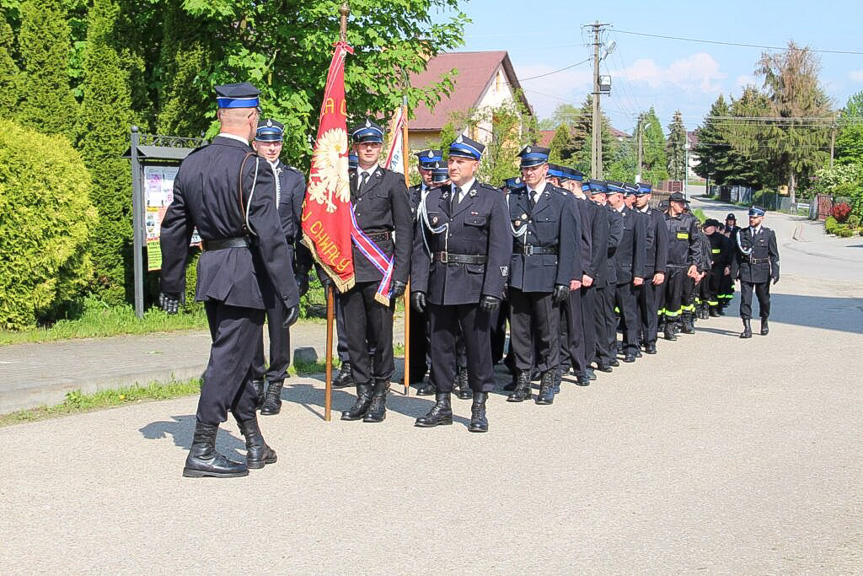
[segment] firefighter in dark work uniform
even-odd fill
[[[734,296],[734,280],[730,274],[723,277],[721,281],[718,296],[719,305],[718,310],[719,314],[723,315],[725,309],[730,303]],[[731,211],[726,217],[724,235],[729,239],[732,252],[732,261],[737,234],[740,229],[736,224],[736,215]]]
[[[293,272],[293,264],[277,212],[275,179],[265,160],[254,153],[248,143],[255,135],[259,118],[257,89],[247,82],[216,87],[220,132],[210,144],[193,152],[182,163],[174,183],[173,199],[162,222],[160,242],[163,262],[160,304],[168,313],[176,313],[184,288],[185,270],[192,233],[195,227],[202,238],[203,252],[198,262],[196,300],[203,301],[212,338],[211,353],[205,372],[196,416],[196,428],[183,473],[187,477],[213,476],[218,477],[246,476],[249,468],[261,468],[276,461],[276,454],[263,440],[256,417],[256,394],[251,384],[255,354],[261,344],[265,310],[279,300],[285,307],[285,326],[294,323],[298,316],[299,295]],[[247,459],[246,464],[230,461],[216,451],[216,438],[219,426],[231,410],[246,441]],[[265,275],[270,282],[260,282]]]
[[[455,346],[457,333],[461,329],[467,351],[468,376],[473,395],[469,428],[471,432],[487,432],[486,401],[495,384],[491,352],[490,329],[491,312],[500,306],[508,275],[511,243],[505,198],[501,190],[477,181],[475,177],[484,146],[460,135],[450,146],[448,164],[451,185],[431,190],[419,208],[420,216],[415,234],[412,261],[412,307],[419,312],[426,311],[429,321],[431,360],[431,380],[436,390],[436,402],[428,414],[416,420],[416,427],[430,427],[452,424],[453,415],[450,397],[456,370]]]
[[[732,260],[734,255],[733,245],[731,240],[718,231],[720,223],[713,219],[709,219],[704,222],[703,231],[707,236],[710,243],[710,251],[712,259],[712,267],[708,278],[701,282],[707,282],[707,303],[709,307],[708,314],[713,317],[719,316],[719,309],[720,303],[719,299],[720,291],[726,278],[730,278]]]
[[[685,196],[681,193],[673,193],[669,198],[668,211],[664,217],[668,234],[668,253],[667,276],[665,282],[665,290],[661,292],[660,306],[665,318],[664,335],[667,340],[676,340],[676,334],[683,312],[684,284],[693,280],[697,273],[697,263],[700,252],[698,242],[698,227],[696,218],[685,211]]]
[[[779,267],[780,261],[775,233],[762,225],[765,212],[763,208],[753,206],[749,211],[749,226],[740,230],[733,239],[736,243],[736,256],[733,262],[732,276],[740,281],[741,295],[740,314],[745,330],[741,333],[740,338],[750,338],[752,335],[750,322],[752,314],[752,299],[753,289],[758,300],[761,323],[760,334],[766,336],[769,332],[768,320],[770,312],[770,283],[776,284],[780,279]]]
[[[392,283],[387,292],[383,273],[371,260],[375,255],[364,255],[354,242],[353,253],[355,286],[340,295],[346,323],[346,337],[353,379],[357,390],[357,398],[353,406],[342,414],[342,420],[362,420],[366,422],[382,422],[386,414],[386,398],[394,369],[392,332],[394,301],[404,293],[408,280],[413,229],[409,197],[403,176],[380,167],[378,163],[382,149],[383,131],[376,123],[367,120],[352,131],[355,150],[358,156],[358,167],[355,175],[351,175],[350,186],[354,214],[358,228],[388,259],[392,259]],[[372,349],[374,354],[373,362],[368,354]]]
[[[276,176],[276,201],[283,232],[295,266],[295,276],[301,298],[309,289],[309,271],[312,265],[311,253],[301,242],[301,224],[302,208],[305,195],[305,181],[301,171],[281,163],[279,156],[282,150],[283,125],[269,117],[259,122],[253,148],[268,161]],[[285,310],[281,302],[275,302],[275,306],[267,309],[267,326],[270,344],[269,367],[265,369],[263,346],[259,349],[255,363],[255,378],[252,383],[256,388],[262,415],[274,415],[279,413],[281,408],[281,392],[290,362],[290,329],[283,326]],[[264,396],[264,374],[269,385]]]

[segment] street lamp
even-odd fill
[[[687,200],[689,199],[688,190],[689,151],[691,147],[689,139],[687,134],[684,149],[684,195]]]

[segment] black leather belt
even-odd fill
[[[446,252],[436,252],[434,255],[434,259],[445,264],[449,263],[462,264],[484,264],[488,261],[488,257],[485,255],[479,255],[457,254]]]
[[[558,255],[558,250],[557,246],[549,246],[545,247],[526,244],[516,244],[515,251],[516,254],[531,255]]]
[[[249,238],[245,236],[241,237],[237,237],[224,239],[206,240],[202,240],[202,245],[204,250],[207,251],[221,250],[231,248],[248,248],[251,244]]]
[[[750,257],[749,259],[749,263],[754,265],[763,263],[767,263],[769,260],[769,258],[761,258],[761,259]]]
[[[379,232],[375,232],[363,231],[368,236],[370,240],[377,243],[380,242],[384,242],[392,239],[390,232],[384,231]]]

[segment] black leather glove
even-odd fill
[[[393,299],[398,298],[404,295],[407,286],[406,283],[398,281],[394,281],[392,285],[392,294],[391,296]]]
[[[423,292],[412,292],[411,297],[411,304],[413,309],[418,312],[421,313],[425,311],[427,303],[426,302],[426,294]]]
[[[773,277],[773,285],[777,284],[779,280],[779,276],[778,275]]]
[[[299,316],[299,306],[287,307],[286,305],[286,310],[285,319],[283,320],[282,327],[287,328],[293,325],[298,320]]]
[[[301,274],[296,277],[297,279],[298,292],[300,297],[304,296],[309,290],[309,278],[308,274]]]
[[[568,286],[560,285],[555,285],[552,297],[554,303],[560,303],[564,301],[569,295],[570,290]]]
[[[159,306],[168,314],[177,314],[179,309],[180,302],[180,298],[172,295],[167,294],[163,292],[159,295]]]
[[[491,296],[486,295],[482,297],[480,304],[480,309],[484,311],[489,312],[496,310],[500,305],[501,299]]]

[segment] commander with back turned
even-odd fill
[[[239,83],[216,87],[220,131],[211,144],[195,151],[182,163],[174,183],[173,200],[162,223],[160,243],[163,261],[160,303],[167,312],[176,314],[184,285],[185,270],[192,233],[196,227],[203,241],[203,251],[198,263],[196,300],[203,301],[212,338],[211,353],[205,372],[197,411],[194,437],[183,473],[187,477],[227,477],[248,475],[248,468],[261,468],[276,461],[276,454],[263,440],[255,414],[257,398],[252,384],[254,356],[261,341],[265,310],[280,299],[286,309],[285,324],[290,325],[297,320],[299,299],[292,261],[278,215],[274,174],[264,159],[256,155],[248,143],[255,135],[259,118],[259,91],[249,83]],[[218,426],[227,419],[228,409],[232,412],[246,441],[248,459],[245,464],[229,460],[215,450]],[[270,283],[258,281],[266,275]]]

